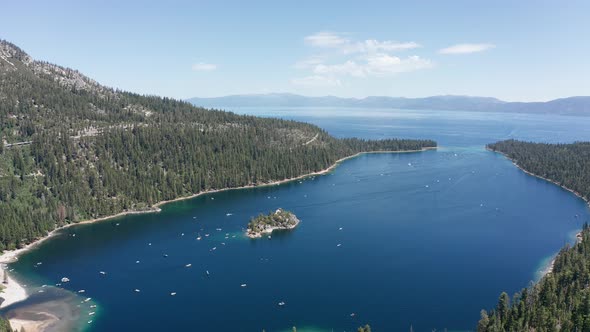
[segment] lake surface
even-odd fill
[[[434,328],[454,331],[471,330],[476,326],[480,309],[493,307],[501,291],[516,292],[536,279],[553,255],[566,243],[571,243],[577,230],[590,216],[586,203],[563,189],[523,173],[502,156],[485,150],[484,144],[507,138],[554,142],[590,140],[590,118],[561,116],[458,112],[376,110],[286,109],[242,109],[234,112],[292,119],[315,123],[337,137],[387,138],[391,137],[430,138],[438,141],[440,150],[417,153],[364,155],[344,162],[331,174],[277,186],[221,192],[165,205],[161,213],[123,217],[99,223],[68,228],[11,264],[17,278],[32,285],[55,284],[65,275],[72,280],[60,287],[74,292],[85,289],[76,301],[85,316],[90,309],[97,312],[88,325],[86,315],[80,325],[92,331],[263,331],[289,331],[296,325],[298,331],[355,331],[358,326],[368,323],[377,331],[430,331]],[[293,211],[303,222],[292,232],[273,233],[272,239],[251,240],[243,236],[243,229],[251,217],[281,207]],[[79,303],[88,296],[92,301]]]

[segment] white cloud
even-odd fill
[[[321,48],[336,49],[346,54],[355,53],[371,53],[383,51],[392,52],[412,49],[420,47],[419,43],[411,42],[404,42],[402,43],[388,40],[382,41],[373,39],[369,39],[362,41],[352,41],[336,33],[330,32],[321,32],[305,37],[304,39],[307,44],[314,47]]]
[[[412,49],[420,47],[420,45],[414,42],[408,42],[400,43],[392,41],[381,41],[370,39],[372,40],[366,40],[363,42],[356,44],[359,52],[364,52],[371,53],[383,51],[392,52]]]
[[[413,71],[432,67],[433,63],[429,59],[424,59],[418,56],[411,56],[403,58],[383,53],[377,53],[365,57],[362,62],[350,60],[339,64],[317,64],[312,71],[316,74],[331,76],[344,75],[355,77],[382,76]]]
[[[206,63],[202,62],[200,62],[192,65],[192,70],[195,71],[212,71],[217,69],[217,65],[215,64]]]
[[[433,63],[429,60],[416,55],[406,56],[400,56],[394,55],[395,52],[411,50],[421,46],[415,42],[397,42],[389,40],[382,40],[370,39],[359,41],[355,41],[333,32],[320,32],[304,38],[305,43],[319,53],[297,62],[294,67],[309,72],[307,76],[291,80],[292,84],[308,86],[340,86],[344,77],[365,78],[389,76],[404,72],[408,72],[432,67]]]
[[[308,76],[299,78],[295,78],[291,80],[291,84],[307,87],[318,87],[337,86],[341,86],[341,81],[337,79],[319,75]]]
[[[350,42],[346,39],[341,37],[334,33],[330,32],[320,32],[315,34],[308,36],[304,38],[305,42],[312,46],[326,48],[332,48],[341,46]]]
[[[458,44],[447,47],[439,50],[439,54],[467,54],[485,51],[496,47],[494,44],[484,43],[477,43],[475,44]]]
[[[432,67],[433,63],[429,59],[424,59],[418,56],[411,56],[403,58],[382,53],[378,54],[370,55],[367,59],[366,69],[368,73],[379,76],[419,70]]]

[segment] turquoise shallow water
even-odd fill
[[[289,331],[293,325],[301,331],[351,331],[369,322],[376,331],[429,330],[433,329],[470,330],[476,325],[480,309],[492,307],[501,291],[515,292],[535,279],[547,260],[563,246],[590,215],[584,202],[562,189],[523,173],[502,156],[484,150],[484,143],[511,137],[530,140],[567,141],[590,139],[590,118],[448,112],[398,112],[347,110],[330,115],[305,109],[238,109],[234,111],[314,122],[337,136],[434,138],[441,144],[440,150],[418,153],[365,155],[343,162],[333,173],[279,186],[221,192],[165,205],[159,214],[129,216],[99,223],[69,228],[12,264],[18,277],[34,284],[54,284],[65,275],[72,280],[61,287],[72,291],[83,290],[100,308],[88,329],[95,331],[143,330],[254,331]],[[249,240],[243,236],[243,229],[250,217],[279,207],[294,211],[303,222],[294,231],[273,234],[272,239]]]

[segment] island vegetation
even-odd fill
[[[590,331],[590,258],[590,227],[585,223],[574,247],[568,245],[561,250],[553,263],[553,268],[537,283],[520,291],[511,298],[507,293],[502,293],[495,308],[489,311],[483,310],[477,328],[478,332],[523,331]],[[590,192],[590,143],[580,142],[569,144],[554,144],[534,143],[509,140],[488,145],[489,149],[504,154],[522,169],[534,175],[539,176],[571,190],[587,200]]]
[[[258,238],[265,234],[269,234],[276,230],[285,230],[294,229],[301,221],[291,212],[280,208],[275,211],[272,211],[266,215],[261,214],[258,216],[251,219],[247,227],[246,233],[249,238]]]
[[[20,247],[61,226],[81,221],[105,217],[124,212],[153,211],[158,203],[213,190],[266,184],[324,170],[342,158],[367,151],[408,151],[436,147],[436,142],[428,140],[392,139],[379,140],[337,139],[316,126],[294,121],[239,115],[229,112],[199,108],[183,101],[131,93],[105,87],[76,71],[49,63],[36,61],[14,44],[0,40],[0,191],[0,250]]]
[[[364,326],[362,326],[357,329],[358,332],[371,332],[371,327],[367,324]]]

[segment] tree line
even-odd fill
[[[538,283],[524,289],[511,297],[505,292],[501,294],[495,308],[489,311],[483,310],[477,328],[477,332],[530,331],[542,332],[557,331],[590,331],[590,227],[585,223],[575,246],[566,246],[560,251],[555,260],[552,271],[544,276]],[[588,200],[590,193],[590,143],[580,142],[569,144],[547,144],[507,140],[488,145],[489,149],[503,153],[526,171],[546,178],[566,187],[576,191]]]
[[[5,61],[0,61],[0,141],[14,142],[33,141],[30,145],[7,147],[0,143],[0,250],[20,247],[60,226],[88,219],[107,216],[125,211],[149,209],[156,203],[209,190],[261,184],[295,177],[327,168],[339,159],[362,151],[385,150],[415,150],[436,146],[436,142],[429,140],[388,139],[384,140],[337,139],[314,125],[294,121],[239,115],[229,112],[199,108],[183,101],[153,96],[147,96],[106,88],[70,69],[31,60],[15,46],[0,40],[0,46],[12,51],[11,66]],[[317,136],[311,144],[303,144]]]

